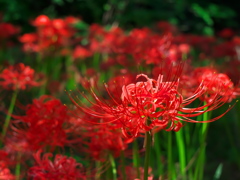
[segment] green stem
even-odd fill
[[[172,173],[173,175],[172,168],[172,133],[171,130],[168,134],[168,149],[167,147],[168,151],[168,159],[167,157],[168,161],[168,180],[171,180],[172,178]]]
[[[18,90],[15,90],[12,97],[8,111],[4,124],[2,132],[2,141],[3,141],[7,131],[10,121],[11,117],[15,104],[18,92]]]
[[[110,154],[109,157],[112,168],[113,180],[117,180],[117,173],[116,166],[114,158],[112,154]]]
[[[100,61],[99,63],[100,57],[100,53],[95,53],[93,59],[93,68],[94,66],[96,70],[99,70],[99,65]]]
[[[21,158],[21,152],[18,152],[17,157],[17,163],[15,171],[16,180],[19,180],[20,178],[20,174],[21,162],[20,164]]]
[[[185,170],[186,164],[185,149],[183,134],[183,130],[182,129],[174,134],[176,134],[177,145],[178,147],[179,156],[180,166],[181,174],[183,177],[184,180],[185,178]]]
[[[133,165],[136,169],[137,173],[137,178],[140,178],[140,170],[139,169],[140,165],[140,161],[139,152],[137,140],[135,138],[135,141],[133,143]]]
[[[155,133],[154,138],[154,148],[156,153],[157,159],[157,163],[158,171],[159,175],[163,175],[163,167],[161,161],[161,156],[162,152],[161,154],[160,142],[159,137],[159,133]]]
[[[96,173],[95,178],[96,180],[100,179],[100,175],[99,171],[101,163],[100,161],[96,161]],[[90,171],[89,172],[90,174]]]
[[[146,132],[145,135],[145,150],[146,150],[145,154],[144,169],[144,180],[148,180],[148,171],[150,156],[151,147],[151,143],[152,139],[151,132]]]
[[[203,178],[204,171],[204,167],[206,155],[205,156],[206,148],[206,142],[207,132],[209,125],[208,123],[203,123],[202,126],[202,128],[200,136],[201,147],[199,155],[197,162],[196,171],[195,169],[194,179],[198,180],[202,180]],[[202,115],[203,121],[207,121],[210,117],[210,114],[207,112],[206,112]],[[207,102],[204,102],[204,106],[206,103]]]
[[[123,180],[126,180],[126,175],[125,162],[125,158],[124,151],[121,151],[121,166],[123,178]]]

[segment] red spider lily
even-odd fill
[[[223,69],[236,86],[237,85],[239,85],[240,79],[240,61],[237,59],[233,60],[229,61],[231,62],[226,62],[224,65]]]
[[[175,62],[178,57],[181,57],[179,53],[173,58],[169,52],[169,48],[171,48],[171,44],[172,36],[169,34],[164,35],[164,36],[154,33],[150,30],[146,28],[140,29],[133,29],[129,34],[125,34],[123,30],[117,27],[113,27],[108,32],[99,26],[94,25],[90,27],[90,48],[92,52],[102,53],[104,54],[108,53],[110,55],[109,59],[118,59],[120,64],[125,65],[131,66],[136,63],[132,63],[133,60],[139,63],[143,61],[149,64],[157,64],[164,59]],[[131,58],[125,58],[129,56]],[[120,62],[123,60],[125,62]]]
[[[235,34],[235,33],[232,29],[228,28],[225,28],[219,32],[218,35],[223,38],[230,38],[234,36]]]
[[[205,85],[206,87],[206,92],[203,97],[202,95],[200,98],[203,102],[204,101],[210,102],[214,100],[216,93],[223,98],[220,99],[224,102],[228,101],[231,102],[240,92],[239,93],[239,88],[235,87],[234,84],[226,74],[222,73],[218,73],[216,69],[207,67],[199,67],[201,68],[196,68],[189,74],[184,75],[181,79],[181,88],[183,89],[184,95],[189,96],[189,95],[194,93],[194,89],[201,83]]]
[[[19,33],[20,31],[20,29],[9,23],[0,23],[0,41],[1,41],[10,37]]]
[[[185,100],[178,90],[179,81],[176,75],[171,81],[163,81],[163,75],[159,75],[157,80],[148,78],[148,75],[141,74],[137,76],[138,83],[125,85],[122,88],[121,100],[115,100],[114,94],[110,92],[106,84],[105,87],[109,95],[111,100],[107,100],[99,97],[92,89],[91,94],[94,101],[92,101],[85,95],[82,93],[80,94],[90,102],[95,108],[90,108],[83,104],[78,97],[74,98],[70,96],[72,102],[76,105],[78,109],[85,113],[95,117],[101,119],[101,122],[92,122],[95,124],[105,124],[116,121],[120,123],[124,136],[130,139],[134,138],[148,131],[163,129],[167,131],[178,131],[182,126],[181,121],[197,123],[202,123],[215,121],[224,115],[228,110],[221,115],[207,121],[197,121],[190,118],[192,117],[196,117],[206,112],[214,110],[225,103],[228,100],[217,93],[215,93],[211,101],[204,105],[193,108],[189,108],[188,105],[203,95],[207,91],[207,87],[201,84],[192,95]]]
[[[170,22],[165,21],[161,21],[157,23],[157,28],[163,32],[164,33],[170,33],[168,32],[176,33],[177,31],[177,27],[172,24],[168,23]]]
[[[232,57],[236,56],[235,43],[232,41],[227,41],[220,44],[216,45],[215,45],[213,49],[212,56],[215,58],[220,58],[228,56],[226,57]]]
[[[92,56],[92,53],[87,49],[81,46],[77,46],[74,50],[73,55],[74,59],[78,59],[78,58],[82,59]]]
[[[141,166],[140,168],[139,166],[140,178],[136,178],[137,176],[137,174],[136,167],[130,166],[126,166],[125,169],[127,179],[132,180],[143,180],[144,178],[144,170]],[[148,180],[153,180],[153,177],[152,170],[153,169],[149,168],[148,173]],[[122,180],[124,179],[122,174],[120,174],[120,178],[117,180]],[[121,170],[118,171],[121,172]]]
[[[35,26],[45,26],[49,25],[51,20],[50,20],[48,16],[44,15],[39,15],[33,22],[32,24]]]
[[[81,21],[81,19],[71,16],[67,16],[65,19],[65,22],[68,24],[75,24]]]
[[[180,49],[178,50],[184,54],[188,54],[190,50],[190,46],[187,44],[180,44],[178,48]]]
[[[7,144],[12,144],[9,140],[14,139],[18,139],[22,143],[17,146],[22,146],[22,148],[28,148],[28,150],[37,150],[41,148],[48,147],[52,149],[57,146],[64,146],[68,142],[67,137],[68,127],[65,127],[68,121],[69,117],[67,109],[59,100],[52,97],[44,95],[37,99],[33,100],[33,103],[28,105],[26,108],[26,115],[22,116],[18,116],[12,115],[16,119],[14,124],[12,126],[12,131]]]
[[[86,175],[81,171],[82,167],[82,165],[81,164],[76,162],[76,160],[70,157],[67,157],[59,154],[55,155],[55,157],[53,161],[52,161],[48,159],[53,157],[54,156],[50,153],[44,154],[42,158],[41,157],[41,151],[38,151],[34,156],[34,157],[36,161],[36,165],[32,167],[28,170],[28,179],[35,180],[82,180],[86,179]]]
[[[71,112],[78,117],[72,117],[70,120],[71,127],[71,131],[72,135],[76,137],[77,136],[82,138],[78,141],[75,142],[77,143],[81,142],[80,147],[81,145],[81,150],[89,156],[95,160],[100,161],[107,161],[105,160],[109,158],[109,153],[113,155],[114,157],[118,157],[122,151],[126,149],[129,142],[125,141],[120,129],[118,128],[121,126],[118,122],[101,125],[93,125],[93,123],[90,127],[89,125],[86,121],[98,122],[99,119],[95,117],[84,114],[79,114],[77,110],[78,109],[76,109]],[[78,138],[73,138],[76,139]]]
[[[51,19],[44,15],[40,15],[34,20],[32,24],[37,27],[37,33],[25,34],[21,37],[18,39],[24,44],[23,46],[23,50],[29,52],[39,52],[44,54],[45,55],[51,52],[51,54],[56,51],[58,52],[62,50],[63,49],[69,49],[73,42],[71,38],[75,33],[75,29],[72,25],[78,22],[78,18],[68,17],[65,19]]]
[[[0,179],[3,180],[14,180],[17,178],[13,175],[12,175],[10,171],[7,167],[8,166],[3,165],[5,164],[0,163]]]
[[[95,127],[94,130],[90,131],[90,136],[89,149],[91,156],[92,157],[97,160],[100,160],[105,161],[108,157],[106,156],[110,153],[114,155],[114,157],[118,157],[120,155],[121,151],[125,150],[127,147],[127,143],[123,141],[123,138],[121,133],[122,132],[117,129],[111,129],[114,127],[103,125],[99,126],[99,125]]]
[[[7,67],[9,68],[4,69],[0,75],[0,85],[5,89],[20,90],[18,89],[24,90],[27,88],[25,87],[39,86],[40,84],[40,83],[35,81],[35,77],[34,70],[29,67],[30,66],[26,66],[22,63],[19,63],[19,64],[12,66]]]
[[[14,180],[16,177],[15,176],[11,174],[10,170],[8,169],[8,165],[13,163],[11,161],[7,156],[8,156],[8,153],[4,152],[6,151],[0,150],[0,179],[3,180]]]

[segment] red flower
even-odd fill
[[[81,21],[82,20],[73,16],[69,16],[65,18],[65,22],[68,24],[75,24]]]
[[[38,86],[41,84],[34,80],[35,78],[34,70],[29,67],[30,66],[26,66],[22,63],[20,63],[14,66],[10,66],[6,69],[4,69],[0,75],[0,80],[1,78],[0,85],[5,89],[10,89],[14,90],[19,89],[23,90],[27,88],[26,87]]]
[[[215,99],[215,95],[218,94],[223,102],[229,101],[230,103],[238,94],[239,96],[239,89],[234,86],[234,84],[227,75],[222,73],[218,73],[216,69],[207,67],[200,67],[195,69],[189,74],[184,75],[181,79],[181,87],[185,93],[184,94],[186,95],[193,94],[198,85],[202,83],[206,87],[206,91],[204,95],[199,98],[203,101],[211,102]]]
[[[22,144],[30,150],[37,150],[43,148],[47,146],[53,148],[57,146],[64,146],[67,141],[67,135],[66,133],[67,129],[66,124],[69,119],[67,108],[59,100],[49,96],[42,96],[38,99],[33,100],[33,103],[28,105],[26,111],[26,115],[22,116],[13,116],[16,120],[14,126],[12,126],[13,131],[12,133],[15,138],[19,139],[19,142],[26,142]]]
[[[32,33],[27,35],[23,35],[20,39],[21,42],[24,43],[24,51],[27,51],[40,52],[44,55],[49,55],[49,54],[53,55],[53,52],[56,52],[59,56],[59,52],[63,49],[69,49],[70,45],[71,47],[75,41],[73,41],[72,37],[73,37],[76,31],[74,27],[73,26],[74,23],[78,22],[78,19],[73,17],[69,17],[65,19],[50,19],[46,16],[44,15],[40,15],[34,20],[33,24],[37,29],[37,33]]]
[[[33,25],[36,26],[45,26],[49,25],[51,20],[45,15],[40,15],[33,21]]]
[[[87,178],[81,170],[82,167],[80,163],[77,163],[75,159],[58,154],[55,157],[53,161],[49,160],[49,158],[54,156],[50,153],[44,154],[42,158],[41,159],[40,153],[41,155],[41,151],[38,151],[34,156],[34,157],[36,161],[36,165],[32,167],[28,170],[28,179],[35,180],[83,180]]]
[[[16,27],[9,23],[0,23],[0,40],[6,39],[14,35],[19,33],[20,32],[20,28]]]
[[[130,166],[126,166],[125,169],[127,179],[132,180],[143,180],[144,178],[144,170],[141,166],[140,168],[139,166],[140,178],[135,178],[139,175],[137,175],[136,167]],[[148,170],[148,180],[153,180],[153,177],[152,170],[150,167]],[[120,178],[117,180],[122,180],[124,179],[122,174],[120,174]],[[121,172],[120,169],[119,172]]]
[[[76,48],[74,50],[73,55],[74,59],[80,58],[81,59],[82,59],[92,56],[92,52],[86,48],[85,48],[81,46],[76,46]]]
[[[134,84],[124,85],[122,89],[121,101],[115,99],[113,94],[111,94],[106,86],[108,92],[111,100],[100,99],[95,92],[91,91],[92,96],[96,102],[93,102],[83,94],[82,95],[96,108],[90,108],[80,102],[78,105],[79,99],[74,100],[70,95],[70,97],[73,102],[78,108],[80,110],[92,116],[100,118],[102,122],[98,124],[103,124],[115,121],[120,122],[124,136],[130,139],[138,136],[148,131],[163,129],[167,131],[178,131],[182,126],[181,121],[199,123],[210,122],[218,119],[223,116],[226,112],[217,117],[207,121],[198,121],[190,119],[190,117],[198,116],[208,111],[212,111],[222,105],[226,102],[226,97],[224,100],[219,94],[215,93],[211,101],[204,105],[194,108],[188,108],[187,106],[205,93],[207,88],[201,84],[199,87],[191,97],[184,99],[178,90],[177,91],[179,82],[176,78],[170,81],[163,81],[163,75],[159,75],[158,80],[151,79],[143,74],[137,76],[138,82]]]
[[[104,125],[99,126],[98,124],[91,132],[90,130],[90,137],[89,148],[88,150],[93,158],[97,160],[101,160],[105,161],[108,157],[106,156],[110,153],[117,157],[120,155],[121,151],[125,150],[127,147],[127,143],[123,141],[123,138],[121,133],[122,132],[117,129],[113,129],[113,126],[109,125],[108,126]]]
[[[232,29],[228,28],[225,28],[219,32],[218,35],[223,38],[229,38],[233,37],[235,33]]]
[[[16,177],[13,175],[11,173],[8,167],[8,165],[12,164],[11,160],[7,157],[8,155],[8,153],[4,152],[6,151],[0,150],[0,179],[3,180],[14,180]]]
[[[27,33],[25,34],[20,37],[19,36],[19,41],[22,43],[33,43],[37,41],[37,37],[38,38],[36,33]]]

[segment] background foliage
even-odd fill
[[[148,26],[160,20],[165,20],[177,25],[181,31],[201,34],[212,35],[217,31],[227,27],[235,29],[239,28],[240,15],[238,13],[239,8],[238,1],[234,0],[222,1],[222,2],[215,0],[208,1],[196,0],[192,1],[188,0],[180,0],[176,1],[172,0],[153,0],[149,1],[143,0],[125,0],[121,1],[113,0],[56,0],[47,1],[49,0],[36,1],[26,0],[23,1],[13,0],[8,1],[2,0],[0,2],[0,11],[3,12],[3,16],[4,20],[23,26],[23,28],[27,30],[30,28],[29,23],[29,19],[33,19],[40,14],[45,14],[51,17],[59,17],[69,15],[81,16],[84,21],[90,24],[95,22],[96,23],[107,24],[118,23],[122,27],[128,28],[137,27]]]

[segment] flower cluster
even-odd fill
[[[39,86],[40,84],[40,83],[35,81],[35,73],[33,69],[28,66],[26,66],[22,63],[17,64],[12,66],[10,66],[2,71],[0,75],[0,87],[1,85],[4,89],[17,90],[24,90],[28,87]]]
[[[55,155],[55,157],[53,161],[52,162],[49,158],[53,157],[54,156],[50,153],[45,153],[41,159],[41,151],[38,151],[34,156],[34,157],[36,161],[36,165],[32,167],[28,170],[28,178],[34,180],[61,180],[59,179],[66,180],[85,180],[87,175],[83,175],[85,174],[81,172],[81,164],[76,162],[76,160],[70,157],[67,157],[59,154]]]
[[[29,52],[38,52],[43,53],[45,54],[50,52],[54,52],[57,50],[62,50],[70,46],[72,42],[71,41],[71,37],[74,35],[75,31],[74,27],[72,25],[80,21],[80,20],[76,18],[71,16],[64,19],[51,19],[45,15],[40,15],[33,21],[33,25],[38,28],[37,29],[37,33],[30,33],[22,35],[19,39],[24,45],[23,47],[24,51]]]
[[[15,176],[11,174],[11,173],[8,167],[11,163],[10,159],[6,156],[8,156],[8,153],[2,150],[0,150],[0,179],[5,180],[5,179],[8,180],[6,179],[10,180],[14,180],[15,178]]]
[[[63,147],[67,141],[67,136],[66,132],[68,127],[64,127],[69,118],[68,112],[66,107],[57,99],[50,96],[43,95],[38,99],[33,100],[33,103],[28,105],[26,108],[26,115],[22,116],[13,116],[16,120],[12,127],[13,132],[10,140],[13,138],[18,139],[18,142],[24,142],[23,145],[29,150],[37,150],[41,148],[45,148],[47,146],[53,149],[57,146]]]
[[[225,102],[229,101],[230,102],[237,97],[240,93],[240,89],[236,86],[234,84],[227,75],[223,73],[219,73],[216,69],[208,67],[198,67],[200,68],[195,68],[191,73],[185,74],[182,76],[181,85],[180,85],[183,91],[183,95],[187,96],[192,95],[194,94],[194,90],[200,83],[204,84],[207,88],[205,95],[200,98],[203,101],[210,102],[214,100],[216,94],[217,94],[222,97],[222,101]]]
[[[12,45],[13,43],[13,41],[9,40],[20,32],[20,28],[16,26],[15,26],[12,24],[3,22],[0,22],[0,49],[3,48],[5,48]],[[1,21],[1,17],[0,16],[0,21]]]

